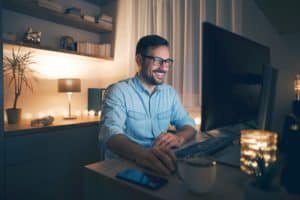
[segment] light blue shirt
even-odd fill
[[[138,77],[136,76],[133,78],[121,81],[110,86],[107,90],[103,104],[101,116],[99,138],[100,136],[105,150],[106,149],[105,144],[110,137],[117,134],[124,134],[132,141],[141,145],[146,148],[151,147],[155,139],[163,132],[167,132],[168,128],[170,124],[175,126],[177,130],[186,125],[189,125],[195,128],[194,120],[186,113],[174,88],[166,84],[158,85],[152,94],[147,91]],[[111,151],[105,151],[105,158],[110,158],[114,157]]]

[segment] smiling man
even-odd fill
[[[169,45],[168,40],[156,35],[149,35],[141,38],[138,43],[136,49],[136,60],[138,67],[138,72],[133,78],[121,81],[110,86],[107,91],[103,104],[100,126],[100,137],[103,138],[106,159],[115,158],[119,156],[135,161],[138,165],[152,170],[163,175],[167,175],[176,169],[175,157],[171,150],[182,145],[193,137],[195,132],[195,125],[193,120],[185,111],[174,88],[164,83],[165,77],[174,60],[170,58]],[[167,132],[170,124],[176,127],[176,133],[171,133]]]

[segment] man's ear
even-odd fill
[[[137,54],[136,57],[136,62],[138,66],[141,66],[142,64],[142,60],[143,62],[142,57],[140,54]]]

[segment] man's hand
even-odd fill
[[[168,149],[181,146],[185,141],[185,139],[181,136],[175,134],[169,133],[161,133],[155,141],[154,143],[154,147],[166,148]]]
[[[169,175],[176,170],[176,160],[175,156],[169,149],[165,148],[153,147],[154,148],[146,149],[142,150],[138,155],[136,159],[136,163],[141,166],[152,170],[161,175]]]

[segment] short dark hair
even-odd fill
[[[161,46],[165,46],[169,47],[169,42],[164,38],[160,36],[156,35],[148,35],[141,38],[140,39],[137,44],[136,49],[136,55],[140,54],[145,56],[149,48],[153,47],[154,48]]]

